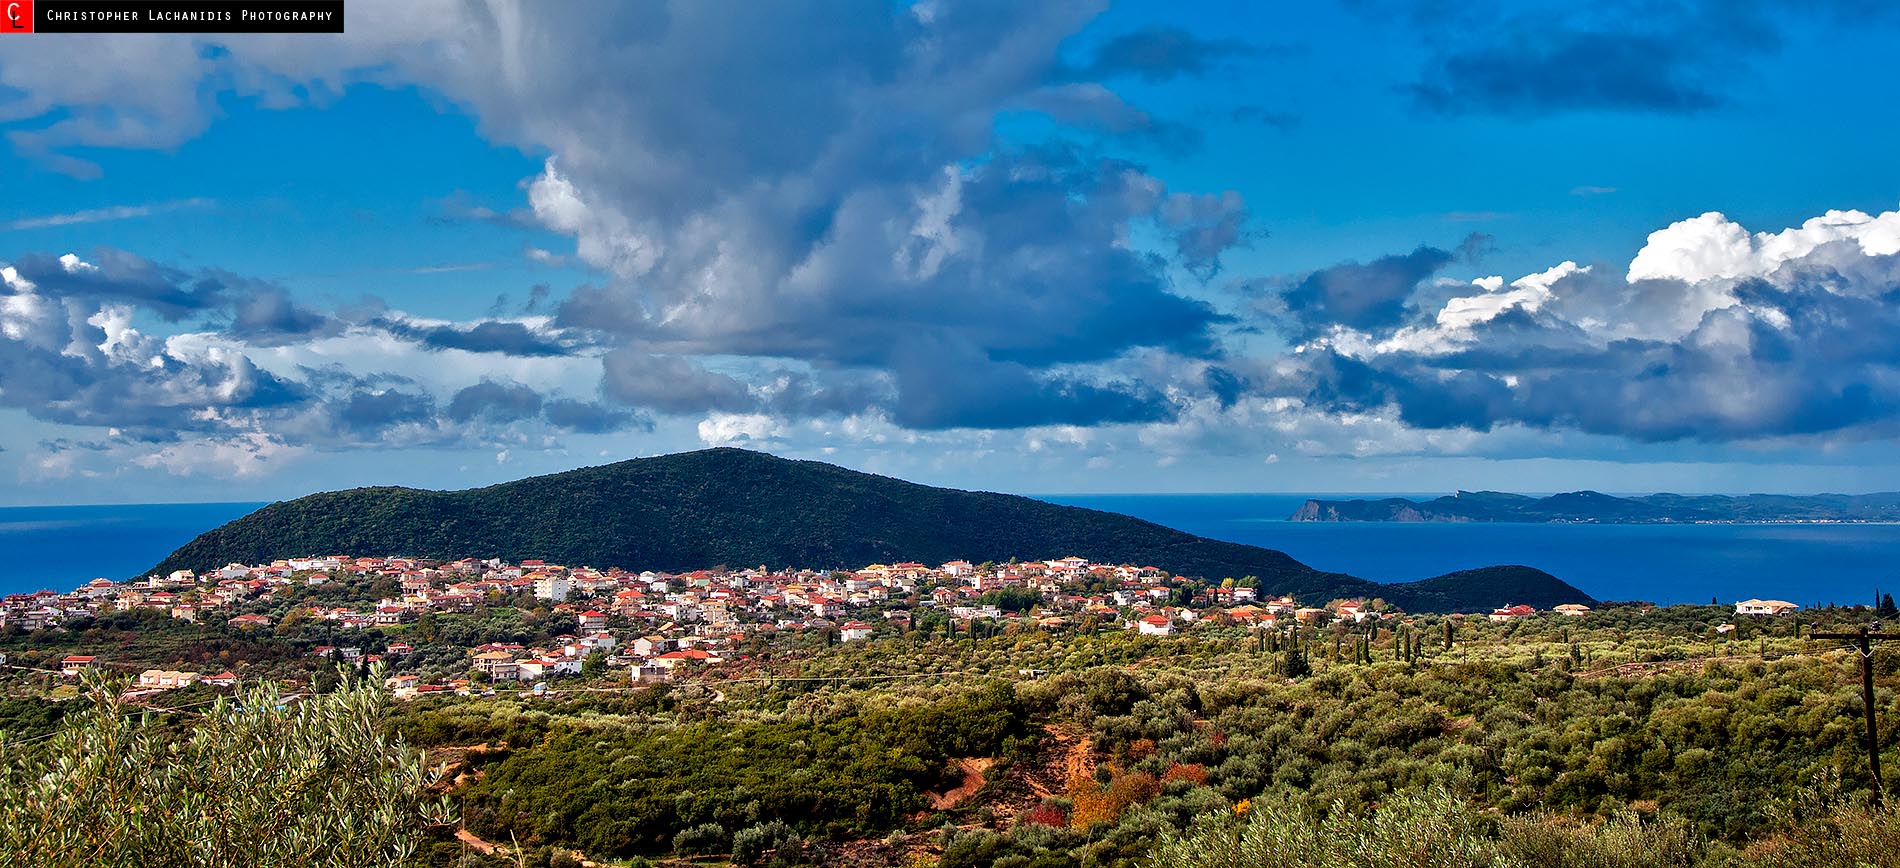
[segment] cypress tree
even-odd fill
[[[1304,652],[1296,645],[1288,651],[1282,661],[1282,674],[1286,677],[1296,679],[1301,678],[1311,673],[1311,666]]]

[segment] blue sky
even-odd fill
[[[1900,21],[1878,4],[1457,4],[1355,0],[1276,9],[1254,4],[778,4],[737,17],[701,4],[510,5],[358,2],[344,37],[31,36],[0,45],[0,277],[0,500],[14,504],[270,499],[365,483],[455,487],[709,445],[741,445],[950,485],[1014,491],[1865,490],[1900,488],[1892,450],[1899,414],[1900,118],[1885,109]]]

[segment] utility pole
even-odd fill
[[[1876,807],[1883,803],[1883,790],[1875,710],[1873,663],[1873,641],[1900,639],[1900,634],[1879,632],[1880,623],[1876,621],[1871,626],[1861,626],[1856,632],[1818,632],[1811,623],[1809,638],[1813,640],[1847,640],[1860,654],[1867,754],[1873,785],[1873,800]]]

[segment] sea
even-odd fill
[[[1414,496],[1313,494],[1129,495],[1038,495],[1047,501],[1127,514],[1198,535],[1281,550],[1314,567],[1386,582],[1409,581],[1480,566],[1521,563],[1546,570],[1601,600],[1643,600],[1661,604],[1723,602],[1758,597],[1811,605],[1873,603],[1877,592],[1900,592],[1900,524],[1635,525],[1474,523],[1314,523],[1285,521],[1307,498]],[[261,503],[0,507],[0,593],[69,589],[98,576],[121,580],[141,574],[194,536],[258,508]],[[1064,552],[1023,554],[1061,557]]]
[[[1201,536],[1281,550],[1313,567],[1385,582],[1411,581],[1484,565],[1523,564],[1547,571],[1600,600],[1647,601],[1662,604],[1732,602],[1750,598],[1787,600],[1804,606],[1874,604],[1876,589],[1900,596],[1900,524],[1640,524],[1287,522],[1307,498],[1342,499],[1398,496],[1424,500],[1441,494],[1043,495],[1044,500],[1130,515]]]

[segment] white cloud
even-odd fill
[[[759,444],[777,439],[785,433],[786,427],[778,420],[766,414],[747,414],[713,413],[698,423],[697,432],[700,441],[708,446],[726,446],[752,444]]]
[[[576,254],[582,261],[623,278],[636,278],[653,269],[660,256],[659,241],[635,231],[631,220],[612,206],[586,200],[580,189],[557,169],[554,160],[549,159],[542,173],[528,185],[529,200],[534,216],[550,229],[575,236]]]
[[[182,200],[140,205],[126,205],[20,218],[5,224],[5,228],[12,230],[25,230],[140,218],[179,210],[207,208],[214,204],[211,200],[203,198],[192,198]]]
[[[1438,301],[1385,328],[1336,326],[1268,367],[1268,388],[1306,399],[1341,422],[1372,415],[1428,431],[1492,430],[1509,425],[1620,436],[1640,441],[1779,442],[1803,438],[1825,442],[1890,437],[1900,430],[1900,355],[1890,338],[1900,327],[1893,289],[1900,284],[1900,211],[1878,215],[1833,211],[1786,231],[1754,234],[1715,212],[1660,230],[1623,275],[1570,263],[1514,281],[1507,290],[1494,280],[1475,281],[1471,291]],[[1411,433],[1392,432],[1392,442],[1402,443]],[[1326,442],[1353,438],[1341,430]]]
[[[1678,222],[1651,234],[1644,248],[1630,262],[1628,280],[1671,279],[1693,283],[1719,279],[1757,278],[1769,275],[1786,262],[1806,256],[1818,247],[1831,241],[1854,241],[1866,256],[1890,255],[1900,251],[1900,211],[1887,212],[1876,217],[1857,210],[1831,211],[1778,233],[1752,233],[1715,210]]]
[[[275,436],[261,433],[249,433],[221,439],[195,439],[167,445],[131,455],[129,460],[135,465],[150,469],[160,469],[177,476],[205,475],[219,478],[240,479],[257,478],[278,470],[283,464],[307,453],[308,448],[288,444]]]

